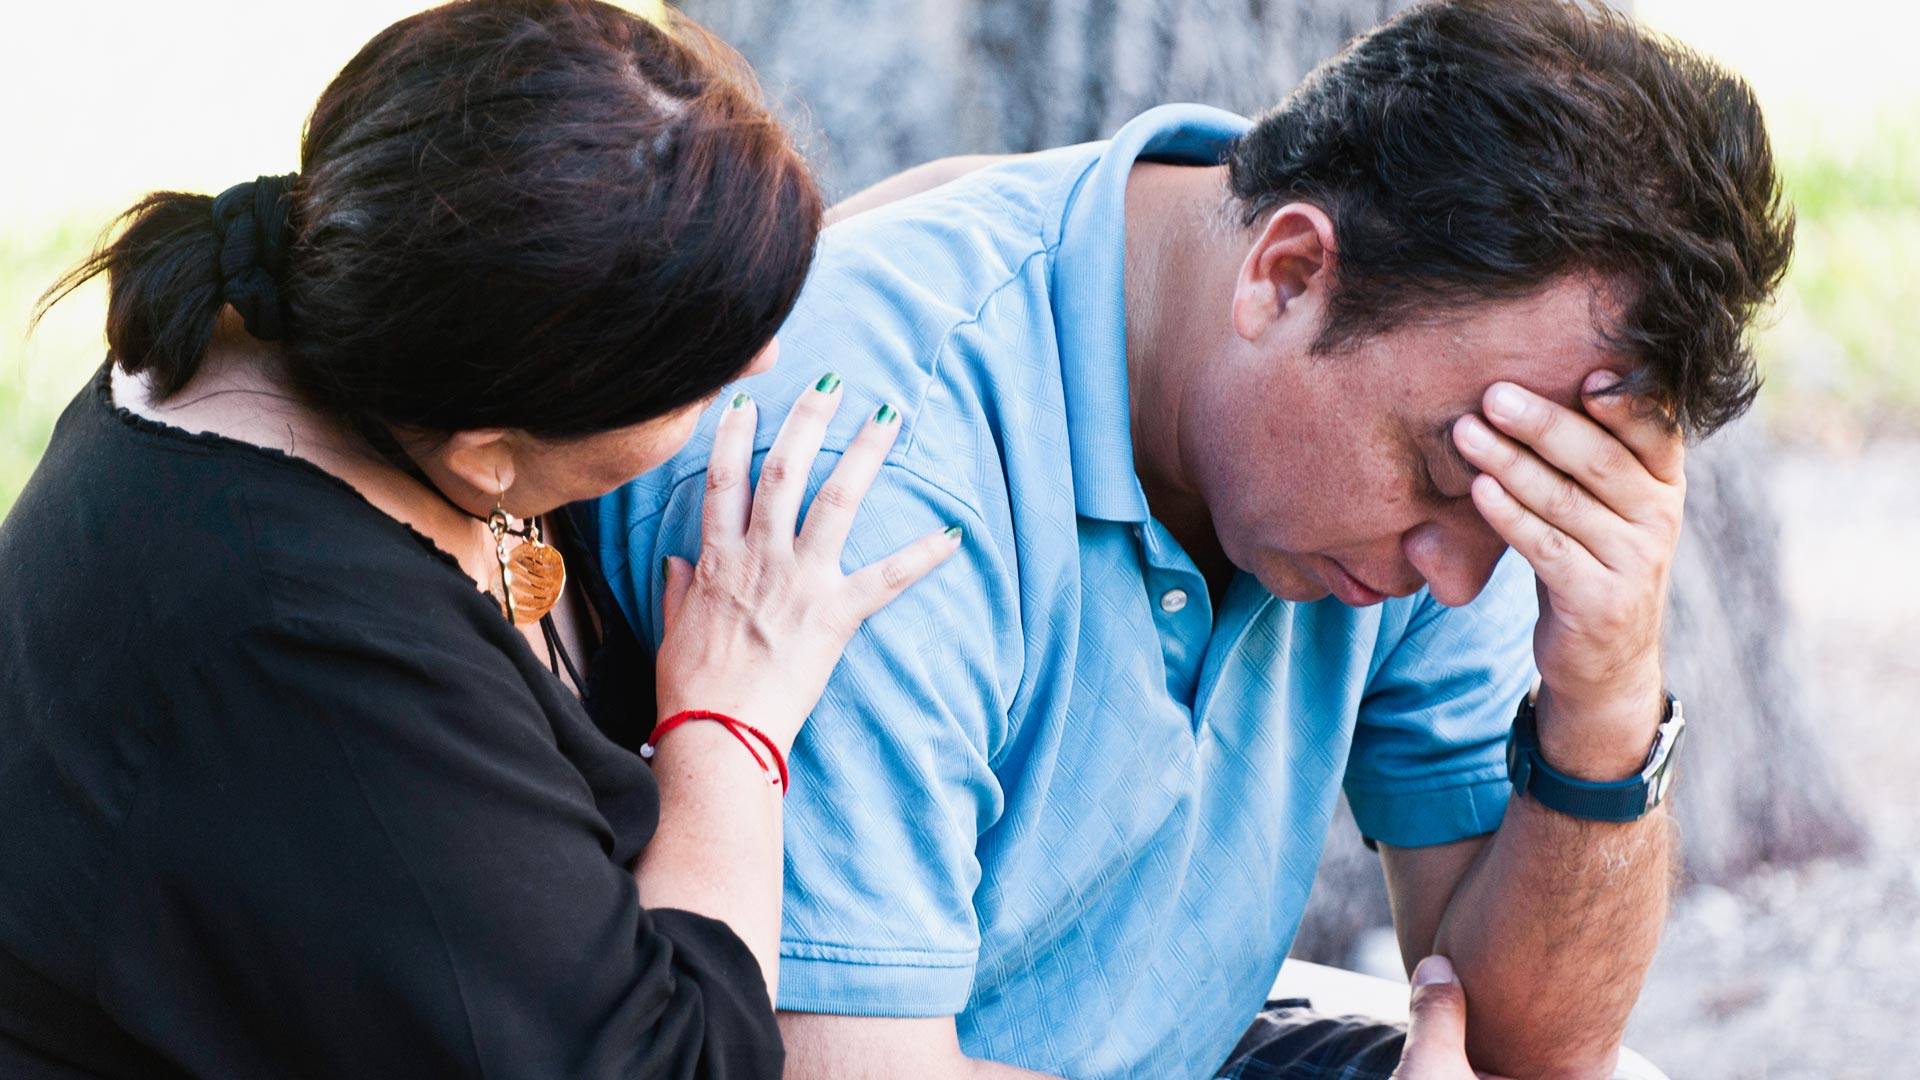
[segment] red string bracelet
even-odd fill
[[[767,776],[770,784],[779,786],[784,797],[788,790],[789,778],[787,766],[784,756],[770,737],[751,725],[724,714],[703,710],[685,710],[668,717],[658,723],[649,739],[640,749],[641,758],[651,760],[655,755],[657,746],[668,733],[685,723],[698,720],[718,722],[746,749],[755,762]],[[769,766],[749,739],[749,734],[771,754],[773,768]]]

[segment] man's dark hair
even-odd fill
[[[351,420],[442,432],[505,426],[556,439],[634,425],[699,400],[738,376],[793,307],[813,257],[823,203],[802,157],[761,100],[750,71],[737,54],[689,20],[670,13],[657,23],[598,0],[459,0],[403,19],[372,38],[326,88],[310,117],[290,195],[291,238],[276,285],[285,319],[265,322],[286,347],[289,374],[313,405]],[[223,237],[212,198],[157,191],[123,214],[124,232],[49,290],[42,307],[98,273],[109,276],[108,342],[122,368],[149,376],[162,398],[180,390],[198,369],[232,290],[223,291]],[[218,138],[218,116],[191,121],[208,138]]]
[[[1429,310],[1529,295],[1563,274],[1592,274],[1620,316],[1603,331],[1612,345],[1644,365],[1633,388],[1649,394],[1681,430],[1702,437],[1746,411],[1759,386],[1745,331],[1784,273],[1792,249],[1792,217],[1782,198],[1760,109],[1744,81],[1676,43],[1651,35],[1615,11],[1550,0],[1445,0],[1413,7],[1353,42],[1320,67],[1237,143],[1228,160],[1229,184],[1249,225],[1288,200],[1320,205],[1333,220],[1337,251],[1333,296],[1315,351],[1333,351]]]

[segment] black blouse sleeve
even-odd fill
[[[583,777],[558,750],[551,726],[511,667],[449,642],[383,640],[381,629],[279,621],[210,646],[203,661],[180,668],[166,707],[195,713],[195,723],[155,726],[119,850],[106,871],[100,1001],[125,1028],[196,1075],[776,1078],[783,1054],[768,993],[752,954],[724,924],[688,912],[643,909],[630,870],[612,860],[615,840]]]

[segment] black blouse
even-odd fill
[[[276,452],[154,423],[112,405],[107,367],[63,414],[44,459],[0,529],[0,1077],[775,1077],[783,1054],[767,989],[751,953],[725,924],[688,912],[642,908],[629,866],[657,827],[658,791],[648,766],[628,749],[652,716],[650,659],[634,640],[576,534],[566,555],[605,626],[582,707],[449,556],[314,465]]]

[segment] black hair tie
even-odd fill
[[[219,266],[223,297],[241,316],[248,333],[262,340],[280,340],[286,336],[286,313],[281,290],[293,234],[290,193],[296,174],[265,176],[230,187],[214,199],[212,206],[213,227],[219,240]]]

